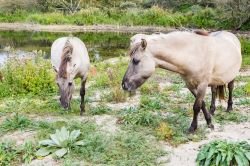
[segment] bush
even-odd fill
[[[196,160],[198,166],[203,166],[214,165],[218,166],[219,165],[229,165],[248,166],[250,163],[250,145],[246,142],[237,142],[219,141],[215,141],[203,146],[199,152],[199,153]]]
[[[0,83],[0,98],[2,97],[18,95],[34,94],[41,94],[39,95],[45,94],[47,95],[56,92],[56,87],[54,78],[54,74],[49,61],[45,60],[41,57],[41,53],[37,52],[38,53],[34,53],[36,58],[32,59],[31,58],[25,59],[13,58],[9,58],[7,62],[1,71],[2,75],[3,75],[3,79]],[[16,55],[13,56],[16,57]]]
[[[128,1],[126,2],[122,2],[120,5],[120,9],[127,9],[136,8],[137,7],[135,3],[133,2]]]

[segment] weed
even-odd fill
[[[2,132],[6,132],[15,130],[19,129],[22,130],[28,127],[29,127],[33,126],[33,122],[24,116],[17,114],[16,113],[13,117],[8,119],[8,117],[0,126],[0,131]]]
[[[94,107],[89,109],[88,112],[90,115],[99,115],[109,113],[112,111],[110,108],[104,105],[99,105],[101,106]]]
[[[26,164],[31,162],[36,156],[35,154],[36,150],[36,146],[31,142],[25,142],[19,149],[18,151],[20,155],[21,153],[22,159],[22,161]]]
[[[166,122],[162,122],[156,129],[156,134],[160,139],[165,140],[171,140],[173,136],[173,131]]]
[[[161,119],[161,116],[159,114],[155,114],[152,112],[145,109],[144,109],[128,108],[130,109],[125,109],[120,112],[120,118],[122,123],[125,124],[139,125],[146,126],[151,126],[156,127],[159,123]]]
[[[230,112],[229,113],[224,111],[219,111],[221,110],[217,108],[216,115],[214,119],[216,120],[216,122],[223,124],[227,123],[228,122],[234,122],[239,123],[244,122],[249,120],[249,118],[247,116],[243,115],[235,110]]]
[[[158,100],[155,98],[154,98],[147,96],[141,96],[140,101],[140,107],[143,108],[151,110],[151,109],[154,110],[158,110],[162,108],[162,104],[160,102],[158,98]]]
[[[2,143],[4,142],[0,143],[0,165],[3,166],[7,166],[12,165],[10,164],[14,161],[12,160],[16,160],[17,154],[17,152],[13,143],[7,142]]]

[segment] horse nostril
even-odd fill
[[[127,84],[126,83],[122,83],[122,86],[123,90],[127,90],[127,85],[126,87]]]

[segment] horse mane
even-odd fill
[[[209,32],[200,30],[196,30],[195,32],[194,30],[194,33],[200,35],[205,36],[209,36]]]
[[[141,44],[142,43],[139,43],[135,44],[135,46],[131,48],[131,50],[129,52],[129,56],[132,57],[136,51],[140,48]]]
[[[69,40],[68,38],[63,48],[63,52],[61,57],[61,61],[58,74],[59,76],[59,77],[63,78],[67,78],[67,63],[70,61],[72,57],[73,47]]]

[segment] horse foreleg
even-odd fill
[[[229,96],[227,110],[226,111],[228,112],[233,110],[232,105],[233,105],[232,96],[233,91],[234,87],[234,80],[228,83]]]
[[[215,103],[216,99],[217,91],[217,87],[215,86],[211,86],[211,91],[212,95],[210,108],[209,112],[211,112],[209,113],[213,115],[216,109]]]
[[[80,111],[80,115],[82,116],[85,111],[85,105],[84,101],[85,93],[85,89],[86,79],[82,79],[80,93],[81,98]]]
[[[214,127],[212,123],[212,119],[211,116],[207,110],[206,107],[204,100],[202,100],[202,104],[201,108],[207,123],[208,127],[213,129]],[[194,95],[195,98],[197,98],[197,91],[198,90],[189,88],[190,92]]]
[[[199,85],[196,91],[194,91],[194,93],[191,91],[194,95],[195,96],[196,96],[195,102],[193,106],[193,110],[194,114],[193,115],[193,119],[190,127],[188,131],[190,132],[188,133],[192,133],[197,129],[198,123],[198,115],[200,111],[201,107],[203,111],[203,112],[209,126],[213,125],[212,124],[211,121],[211,117],[209,113],[206,110],[205,106],[205,102],[203,100],[205,96],[207,86],[208,85],[204,83]]]

